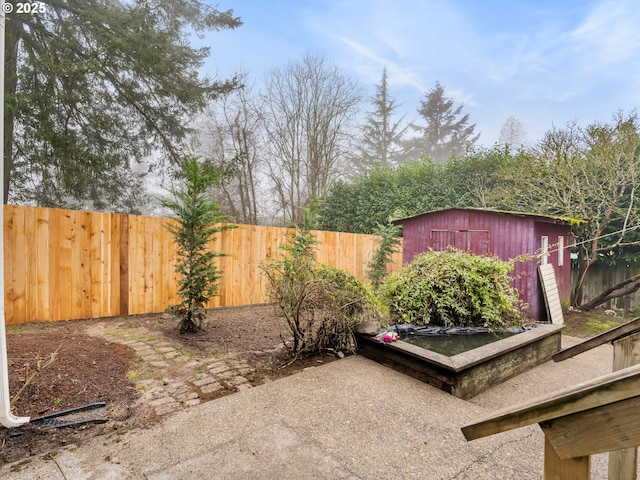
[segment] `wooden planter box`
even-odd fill
[[[546,361],[561,348],[561,335],[562,325],[545,324],[533,329],[454,356],[449,357],[400,340],[392,343],[383,343],[374,337],[357,334],[358,352],[363,356],[432,385],[462,399],[469,398],[533,367]]]

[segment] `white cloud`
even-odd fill
[[[637,65],[640,52],[640,36],[637,31],[640,23],[640,11],[636,1],[624,0],[606,0],[596,5],[589,11],[581,25],[570,34],[575,44],[576,53],[581,56],[585,66],[591,65],[593,69],[600,68],[604,65],[610,65],[630,61]]]

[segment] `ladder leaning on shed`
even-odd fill
[[[640,317],[570,348],[559,352],[552,358],[556,361],[561,361],[610,341],[614,344],[614,372],[521,404],[489,414],[461,428],[466,440],[472,440],[535,423],[539,424],[545,436],[544,480],[588,480],[590,476],[590,455],[610,451],[609,466],[609,480],[628,480],[636,478],[637,448],[640,443]]]

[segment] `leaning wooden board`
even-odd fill
[[[548,318],[552,324],[564,324],[563,314],[553,265],[549,264],[538,266],[538,268],[542,287],[544,295]]]

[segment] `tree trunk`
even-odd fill
[[[586,278],[586,274],[588,270],[590,265],[588,260],[580,260],[578,267],[578,279],[574,288],[571,302],[574,307],[582,304],[584,293],[584,285]]]
[[[8,19],[5,24],[5,43],[4,84],[4,95],[5,101],[14,97],[17,90],[17,68],[18,50],[20,39],[20,25],[17,21]],[[3,204],[7,204],[9,193],[10,180],[13,169],[13,153],[14,115],[14,108],[4,108],[4,174],[3,197]]]

